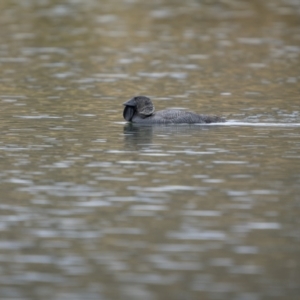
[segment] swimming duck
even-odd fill
[[[131,99],[123,104],[125,107],[123,112],[123,116],[125,120],[130,122],[144,124],[184,124],[206,123],[225,122],[225,119],[221,117],[212,115],[200,115],[193,112],[189,112],[181,110],[175,109],[168,109],[155,112],[155,109],[151,99],[145,96],[136,96]]]

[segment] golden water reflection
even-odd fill
[[[300,271],[299,264],[299,192],[300,180],[298,162],[300,157],[299,130],[299,56],[300,50],[299,3],[295,1],[172,1],[166,0],[147,2],[137,0],[89,1],[49,1],[28,0],[24,1],[0,1],[0,124],[1,130],[0,209],[0,299],[176,299],[298,299]],[[223,115],[229,122],[216,126],[138,126],[126,124],[122,118],[122,103],[138,93],[152,96],[157,110],[172,107]]]

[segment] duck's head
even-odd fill
[[[137,113],[141,118],[145,118],[153,114],[155,109],[151,99],[145,96],[137,96],[122,104],[125,106],[123,113],[123,116],[125,120],[130,122],[135,114]]]

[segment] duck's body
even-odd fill
[[[149,116],[144,118],[136,114],[132,117],[131,122],[135,123],[152,124],[189,124],[202,123],[225,122],[221,118],[216,116],[200,115],[196,114],[196,113],[173,109],[168,109],[164,110],[158,111]]]
[[[188,124],[205,123],[226,122],[223,118],[217,116],[207,115],[200,115],[193,112],[189,112],[181,110],[173,109],[168,109],[155,112],[155,110],[151,100],[144,96],[138,96],[124,103],[125,107],[123,113],[124,119],[130,122],[144,124]]]

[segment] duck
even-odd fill
[[[196,123],[204,124],[217,123],[221,122],[225,122],[225,118],[214,115],[209,115],[197,114],[193,112],[176,109],[168,109],[156,111],[151,99],[145,96],[136,96],[122,104],[126,107],[124,107],[123,116],[125,120],[132,123],[145,124],[149,125],[154,124],[198,124]]]

